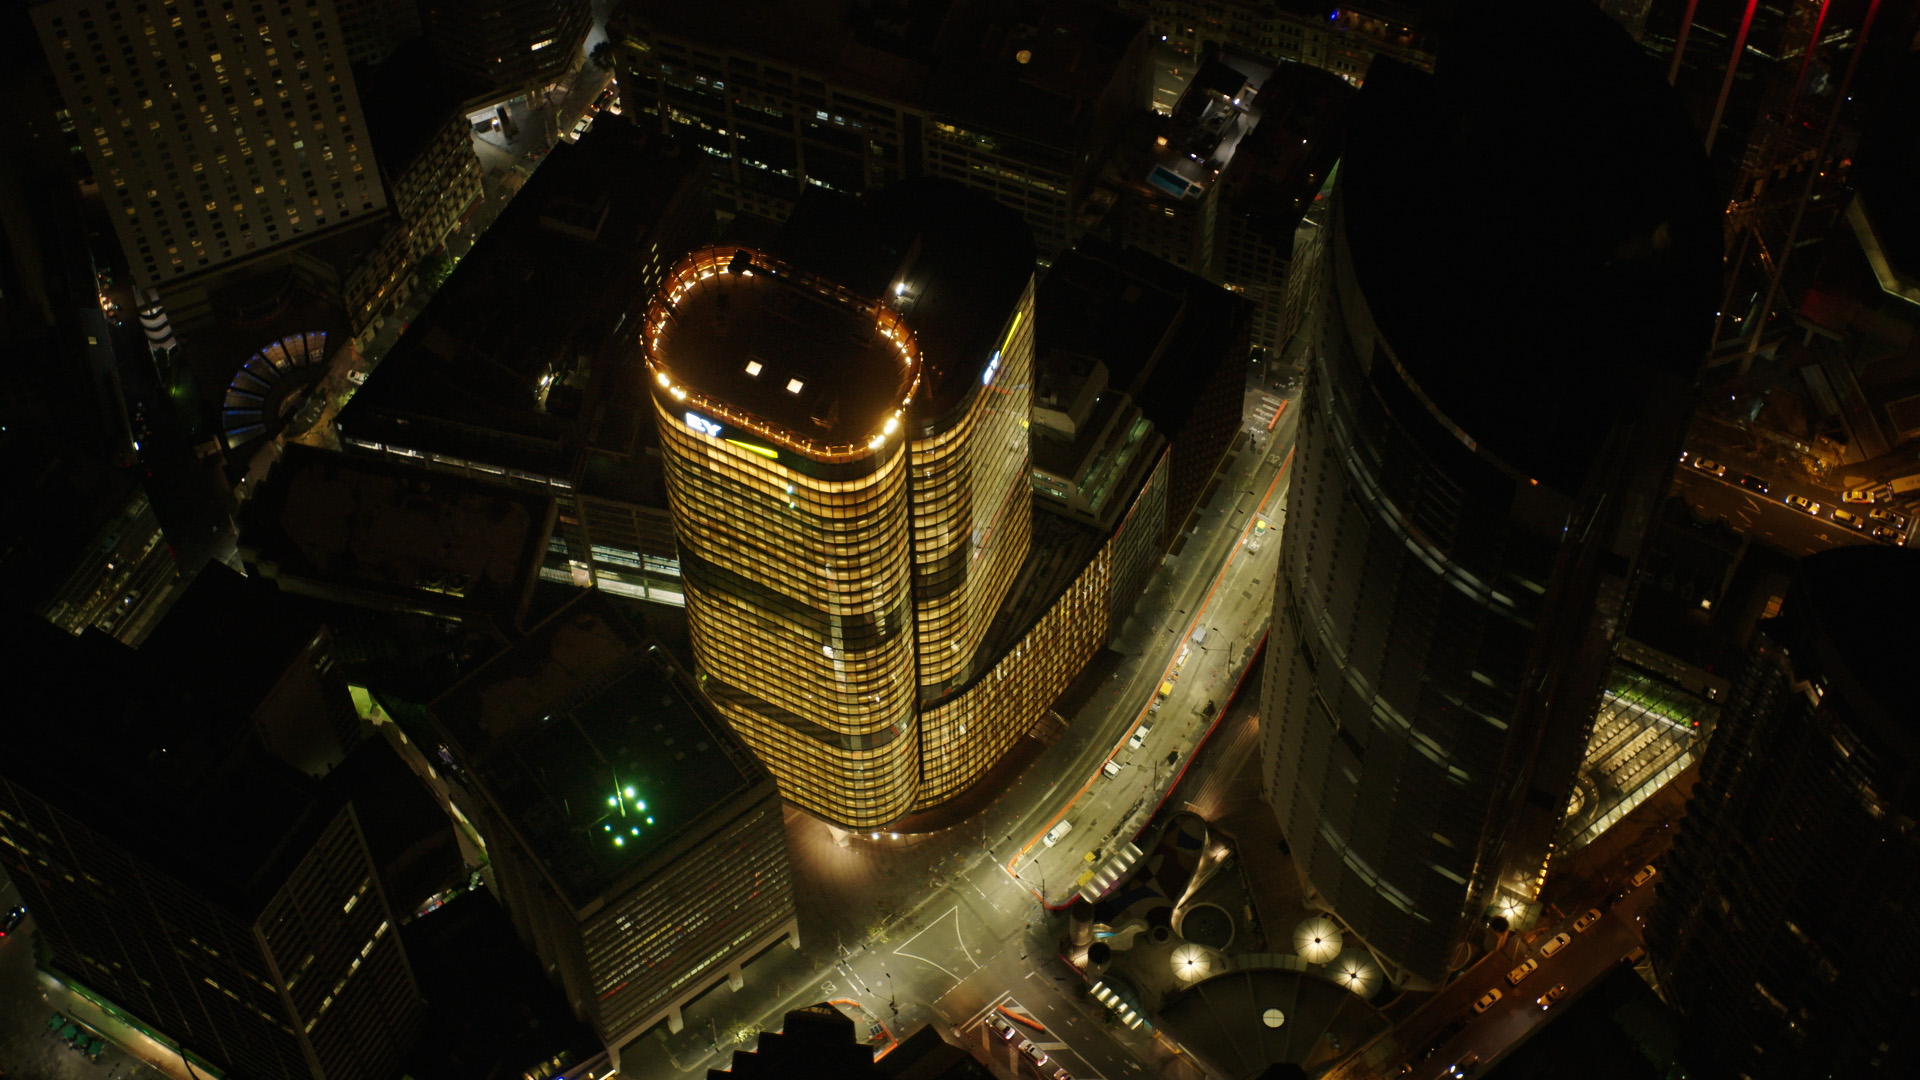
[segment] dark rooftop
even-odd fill
[[[1289,970],[1256,968],[1217,975],[1171,995],[1160,1010],[1159,1024],[1207,1066],[1208,1074],[1232,1080],[1252,1080],[1272,1065],[1325,1064],[1333,1054],[1326,1036],[1343,1014],[1368,1009],[1357,996],[1326,978]],[[1265,1013],[1275,1008],[1282,1014],[1282,1023],[1274,1027],[1262,1019]]]
[[[287,665],[304,650],[323,626],[318,613],[282,593],[216,562],[203,568],[141,646],[140,652],[160,669],[190,680],[197,689],[220,702],[222,707],[242,716],[250,713],[281,678]]]
[[[576,144],[558,144],[340,414],[341,434],[359,440],[452,454],[474,461],[565,478],[575,459],[566,438],[588,380],[607,381],[609,372],[593,370],[618,358],[600,355],[626,319],[636,325],[647,300],[638,282],[662,215],[692,174],[706,167],[700,154],[614,117],[604,117]],[[669,264],[683,252],[658,252]]]
[[[956,183],[934,179],[913,179],[895,183],[861,201],[825,192],[808,192],[781,231],[774,250],[780,257],[877,301],[898,284],[906,285],[899,305],[920,346],[923,367],[921,416],[940,416],[959,402],[982,375],[1000,346],[1008,312],[1015,307],[1036,265],[1032,236],[1019,213]]]
[[[1710,202],[1705,156],[1664,73],[1617,25],[1589,3],[1557,0],[1531,5],[1524,21],[1491,11],[1470,12],[1442,47],[1432,76],[1385,59],[1376,62],[1355,101],[1342,172],[1342,210],[1355,274],[1392,353],[1440,412],[1507,465],[1566,491],[1578,490],[1628,388],[1655,372],[1690,384],[1702,360],[1718,298],[1721,223]]]
[[[572,905],[581,909],[640,870],[651,856],[701,828],[710,810],[766,781],[763,772],[705,705],[689,678],[658,645],[635,630],[600,593],[589,590],[433,703],[432,713],[458,746],[481,786]]]
[[[553,498],[435,472],[396,461],[345,455],[292,444],[247,506],[239,545],[250,567],[259,567],[288,591],[321,595],[342,589],[399,609],[489,615],[507,626],[520,614],[545,551],[554,516]]]
[[[1856,710],[1883,715],[1903,728],[1908,741],[1920,738],[1920,716],[1911,705],[1911,677],[1905,666],[1920,654],[1920,620],[1905,616],[1883,620],[1864,617],[1862,587],[1870,588],[1876,606],[1890,612],[1910,612],[1920,606],[1920,551],[1876,545],[1848,545],[1821,551],[1799,560],[1784,614],[1791,620],[1796,610],[1817,631],[1810,656],[1795,656],[1829,675],[1828,691],[1847,694]]]
[[[36,794],[244,920],[256,917],[337,811],[312,781],[265,751],[245,718],[197,694],[190,685],[160,678],[129,649],[95,630],[76,640],[37,617],[10,614],[5,621],[10,663],[10,706],[16,717],[35,718],[10,725],[0,775]]]
[[[487,98],[489,89],[438,63],[425,37],[405,42],[372,70],[356,69],[354,78],[375,157],[389,178],[398,178],[458,112],[463,115],[470,102]]]

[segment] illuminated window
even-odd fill
[[[791,378],[786,385],[786,388],[789,393],[798,394],[802,391],[804,385],[803,381],[797,378]]]

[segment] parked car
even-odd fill
[[[1551,957],[1570,943],[1571,937],[1570,933],[1562,932],[1545,943],[1540,950],[1542,957]]]
[[[1843,508],[1835,508],[1831,514],[1831,519],[1836,523],[1857,531],[1864,531],[1866,522],[1856,514]]]
[[[1905,529],[1909,523],[1909,518],[1904,514],[1890,507],[1877,507],[1867,512],[1868,519],[1899,529]]]
[[[1566,993],[1567,987],[1563,984],[1554,986],[1536,999],[1536,1005],[1543,1010],[1548,1009]]]
[[[1692,467],[1715,477],[1724,477],[1727,471],[1726,466],[1711,459],[1702,457],[1693,459]]]
[[[1846,490],[1842,496],[1843,501],[1850,503],[1869,504],[1877,502],[1879,494],[1878,489],[1870,488]]]
[[[1820,517],[1822,508],[1819,503],[1800,495],[1788,495],[1783,498],[1783,503],[1789,507],[1815,517]]]
[[[1902,530],[1887,525],[1876,525],[1870,530],[1870,534],[1874,539],[1898,545],[1903,544],[1904,534]]]
[[[1030,1041],[1022,1039],[1018,1045],[1019,1051],[1037,1066],[1045,1064],[1049,1059],[1047,1055]]]
[[[993,1030],[1005,1041],[1013,1041],[1017,1036],[1017,1032],[1010,1021],[997,1014],[990,1014],[987,1018],[987,1025]]]
[[[1579,933],[1583,932],[1602,918],[1602,912],[1597,908],[1589,910],[1574,921],[1573,926],[1574,932]]]
[[[1509,972],[1507,978],[1510,984],[1517,985],[1539,967],[1539,960],[1532,958],[1528,958]]]
[[[1654,866],[1648,864],[1635,873],[1630,880],[1633,887],[1638,887],[1654,877],[1657,871]]]
[[[1117,762],[1109,758],[1102,766],[1102,774],[1106,777],[1111,778],[1117,776],[1123,767]]]
[[[1474,1009],[1475,1014],[1484,1013],[1503,997],[1502,991],[1494,987],[1475,1002]]]
[[[1747,488],[1763,495],[1769,493],[1770,487],[1767,481],[1749,473],[1740,475],[1737,482],[1740,486]]]

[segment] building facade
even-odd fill
[[[1801,560],[1779,616],[1762,622],[1749,642],[1671,851],[1658,865],[1658,903],[1647,916],[1647,943],[1666,999],[1690,1019],[1683,1058],[1756,1079],[1816,1075],[1904,1076],[1920,1067],[1919,1008],[1906,988],[1920,956],[1920,934],[1906,914],[1920,894],[1920,856],[1911,824],[1920,810],[1915,780],[1920,751],[1902,666],[1920,644],[1910,623],[1868,625],[1858,620],[1858,583],[1872,581],[1878,601],[1898,606],[1920,601],[1920,553],[1874,546],[1829,549]]]
[[[1433,66],[1435,42],[1422,25],[1431,4],[1422,0],[1370,0],[1358,4],[1325,2],[1321,0],[1121,0],[1121,7],[1147,16],[1151,33],[1186,56],[1200,56],[1208,45],[1230,45],[1279,59],[1296,61],[1327,70],[1359,86],[1376,56],[1383,56],[1429,71]]]
[[[333,4],[284,9],[273,5],[246,12],[204,4],[162,5],[106,0],[50,0],[32,7],[33,20],[133,274],[139,285],[166,290],[186,280],[378,215],[386,206]]]
[[[0,861],[28,904],[55,977],[83,987],[148,1026],[159,1042],[225,1074],[321,1080],[374,1080],[393,1075],[421,1016],[422,1004],[355,813],[268,751],[254,728],[241,718],[166,685],[117,644],[93,633],[76,642],[50,626],[22,626],[9,635],[35,676],[15,686],[31,704],[59,707],[67,722],[13,739],[0,770]]]
[[[1682,429],[1687,391],[1711,317],[1717,243],[1699,147],[1652,66],[1634,63],[1633,43],[1595,10],[1564,4],[1565,49],[1525,77],[1494,61],[1515,31],[1477,23],[1455,43],[1459,65],[1432,77],[1400,64],[1379,64],[1358,96],[1309,324],[1310,383],[1303,401],[1268,654],[1262,733],[1267,796],[1289,841],[1309,903],[1329,911],[1371,950],[1397,985],[1433,985],[1471,958],[1476,928],[1495,916],[1523,925],[1531,918],[1591,727],[1634,562]],[[1493,136],[1447,147],[1420,133],[1453,129],[1466,114],[1547,131],[1572,109],[1595,118],[1583,132],[1527,148],[1530,161],[1564,160],[1557,185],[1519,204],[1517,230],[1561,238],[1548,244],[1463,229],[1450,207],[1470,195],[1476,173],[1520,153]],[[1583,339],[1538,356],[1553,311],[1582,327]],[[1479,319],[1473,291],[1498,280],[1507,291],[1500,316]],[[1556,309],[1559,284],[1574,280],[1587,292],[1579,311]],[[1594,146],[1614,148],[1607,170],[1588,169]]]
[[[480,830],[504,904],[523,938],[557,980],[577,1015],[613,1050],[662,1022],[681,1030],[680,1007],[725,980],[738,989],[742,965],[782,938],[798,948],[798,926],[779,797],[774,784],[706,705],[693,679],[657,644],[642,637],[597,592],[587,591],[429,706],[433,729],[444,742],[452,804]]]

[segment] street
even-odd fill
[[[1209,699],[1221,710],[1265,627],[1268,576],[1278,551],[1279,520],[1272,518],[1255,552],[1247,548],[1257,510],[1273,511],[1282,497],[1295,424],[1289,410],[1258,392],[1248,397],[1243,433],[1218,475],[1195,531],[1150,586],[1113,644],[1122,661],[1068,725],[1067,733],[1023,770],[996,802],[973,819],[939,833],[836,844],[828,826],[794,812],[787,815],[802,929],[800,950],[774,949],[747,966],[742,990],[713,989],[684,1009],[685,1028],[673,1034],[660,1027],[621,1050],[622,1075],[664,1078],[724,1065],[732,1049],[779,1025],[784,1010],[823,1000],[845,999],[898,1034],[935,1023],[947,1037],[982,1047],[998,1076],[1033,1080],[1037,1073],[981,1022],[988,1009],[1004,1005],[1034,1022],[1024,1033],[1060,1067],[1079,1080],[1156,1075],[1175,1080],[1200,1080],[1196,1070],[1160,1038],[1103,1022],[1104,1008],[1086,998],[1086,983],[1054,955],[1064,918],[1040,903],[1040,872],[1055,907],[1071,898],[1085,867],[1083,843],[1049,849],[1037,842],[1048,823],[1069,811],[1089,822],[1073,839],[1126,841],[1147,820],[1212,721],[1201,713]],[[1189,651],[1174,692],[1152,717],[1159,722],[1141,749],[1123,747],[1183,647]],[[1095,782],[1116,745],[1123,749],[1121,777]]]

